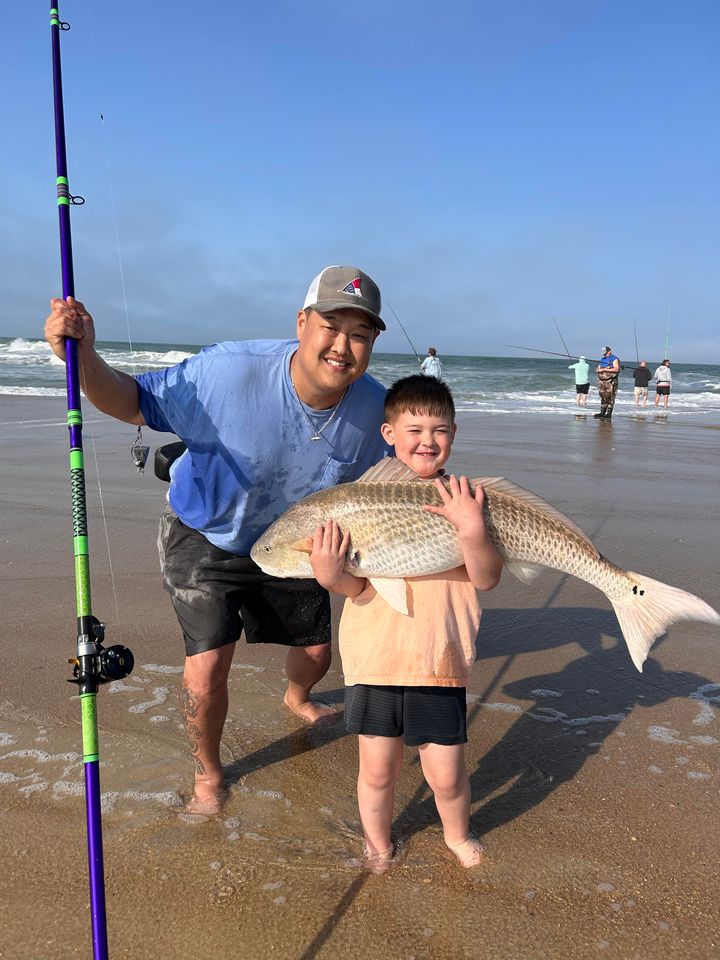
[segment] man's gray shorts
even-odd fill
[[[187,656],[212,650],[237,641],[244,628],[247,643],[272,643],[290,646],[311,646],[331,642],[329,593],[312,579],[282,579],[268,576],[248,557],[241,557],[216,547],[197,531],[184,524],[168,506],[161,517],[158,544],[164,586],[170,596],[184,636]]]

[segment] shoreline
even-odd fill
[[[134,651],[137,668],[125,681],[102,688],[98,698],[110,954],[115,958],[181,958],[196,950],[219,957],[436,958],[655,957],[711,956],[717,949],[718,898],[716,793],[720,768],[718,629],[684,622],[654,646],[643,674],[634,671],[608,600],[587,584],[547,570],[529,587],[504,574],[499,588],[483,597],[485,610],[468,698],[468,752],[474,829],[484,838],[488,858],[481,869],[467,874],[445,858],[434,805],[421,780],[415,750],[406,750],[397,798],[395,830],[404,850],[399,865],[383,877],[371,877],[357,867],[361,836],[354,802],[355,744],[339,724],[304,728],[283,710],[283,649],[238,645],[231,675],[229,716],[223,748],[231,795],[222,817],[205,821],[178,816],[192,772],[175,699],[183,648],[168,599],[162,589],[154,543],[166,486],[152,476],[152,453],[143,478],[129,459],[136,428],[111,421],[84,404],[93,609],[107,624],[108,643],[124,643]],[[65,660],[74,654],[74,598],[65,410],[61,399],[3,397],[0,417],[1,607],[0,804],[6,826],[0,842],[8,892],[0,908],[5,934],[0,956],[59,960],[88,953],[89,927],[79,715]],[[674,418],[655,424],[621,416],[611,422],[461,413],[450,469],[473,476],[502,475],[540,494],[573,519],[612,561],[695,593],[720,610],[717,477],[720,473],[720,443]],[[331,703],[343,702],[338,656],[318,692]],[[142,430],[152,448],[173,438]]]

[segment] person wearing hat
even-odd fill
[[[435,377],[437,379],[442,379],[442,363],[440,359],[437,355],[437,349],[432,346],[428,348],[428,354],[424,360],[420,363],[420,370],[422,375]]]
[[[355,479],[390,451],[380,435],[386,389],[366,372],[374,342],[383,329],[380,289],[368,275],[354,266],[329,266],[312,281],[297,317],[295,339],[238,341],[215,344],[175,366],[133,377],[109,367],[96,351],[94,321],[81,301],[53,299],[44,334],[56,355],[65,360],[65,337],[77,339],[82,390],[97,409],[122,421],[176,434],[188,448],[172,465],[167,507],[161,519],[159,542],[164,585],[171,598],[184,638],[186,655],[180,702],[195,765],[194,792],[186,810],[198,813],[218,813],[225,794],[219,747],[228,706],[228,678],[235,645],[244,629],[246,642],[287,645],[285,706],[308,724],[333,713],[333,707],[310,698],[310,690],[327,673],[331,658],[329,597],[315,580],[278,579],[264,574],[248,556],[256,539],[291,504],[320,489]]]
[[[620,362],[618,357],[612,353],[610,346],[605,346],[602,351],[602,356],[596,368],[601,405],[601,410],[593,417],[611,419],[617,391],[620,367]]]
[[[666,358],[661,363],[655,371],[653,377],[656,382],[656,389],[655,406],[659,407],[660,398],[663,397],[664,408],[667,409],[669,404],[669,396],[671,391],[672,377],[670,367],[670,361]]]
[[[576,405],[585,407],[587,404],[587,398],[590,386],[589,379],[589,366],[584,356],[580,356],[576,362],[568,366],[569,369],[574,371],[576,388]]]

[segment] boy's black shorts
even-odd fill
[[[310,646],[331,642],[329,593],[312,579],[283,579],[268,576],[248,557],[241,557],[216,547],[197,531],[183,524],[169,506],[161,517],[158,543],[164,586],[170,596],[184,636],[187,656],[212,650],[237,641],[244,628],[247,643],[272,643],[290,646]]]
[[[467,742],[466,714],[466,691],[465,687],[409,686],[382,686],[358,684],[345,687],[345,719],[347,732],[372,736],[403,737],[407,746],[418,746],[428,743],[447,745],[463,744]]]
[[[576,394],[588,394],[590,385],[589,382],[584,384],[576,384]]]

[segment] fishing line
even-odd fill
[[[422,361],[408,334],[400,320],[397,314],[391,305],[386,301],[388,308],[392,313],[405,336],[413,351],[418,361],[418,363],[422,364]]]
[[[120,614],[118,598],[111,553],[109,534],[102,490],[100,472],[95,440],[95,435],[91,433],[90,437],[92,445],[99,499],[105,534],[109,569],[117,623],[120,640],[124,642],[122,620]]]
[[[101,138],[106,168],[120,279],[133,376],[136,372],[136,358],[130,326],[124,271],[121,250],[112,177],[106,141],[104,116],[101,112]],[[92,445],[101,515],[104,529],[109,570],[118,631],[120,640],[124,642],[123,623],[120,613],[117,584],[112,561],[112,552],[106,511],[102,488],[101,476],[94,433],[90,437]],[[138,425],[138,433],[131,449],[131,455],[139,473],[143,473],[144,467],[150,447],[143,446],[141,427]],[[78,354],[79,367],[82,373],[82,356]]]
[[[100,112],[101,130],[101,141],[105,160],[117,254],[128,340],[131,356],[131,366],[134,377],[136,374],[136,358],[131,333],[123,263],[121,251],[118,224],[112,176],[106,140],[104,115]],[[144,475],[144,469],[149,452],[149,446],[144,445],[141,426],[138,425],[135,439],[131,447],[131,457],[139,473]]]

